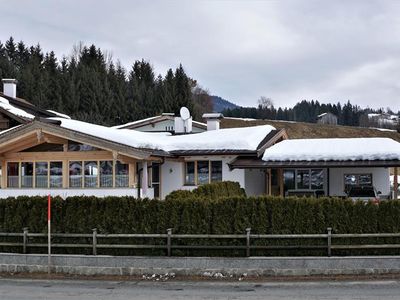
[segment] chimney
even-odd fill
[[[206,113],[201,117],[206,120],[207,126],[207,131],[214,130],[219,130],[220,128],[220,120],[224,118],[223,114],[219,113]]]
[[[2,79],[3,85],[3,94],[6,96],[13,97],[11,98],[16,98],[16,90],[17,80],[15,79]]]

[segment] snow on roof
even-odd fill
[[[63,118],[70,119],[71,119],[71,117],[65,114],[60,113],[56,111],[51,110],[47,110],[47,111],[56,115]]]
[[[160,116],[155,116],[151,117],[134,121],[119,125],[114,126],[110,127],[113,128],[117,129],[133,125],[144,122],[151,121],[155,119],[160,118]]]
[[[255,151],[259,145],[270,132],[276,129],[269,125],[250,127],[223,129],[192,134],[182,135],[172,135],[169,133],[150,133],[127,129],[120,129],[107,127],[70,119],[58,118],[50,118],[61,122],[61,127],[66,128],[90,135],[136,148],[143,148],[168,151],[189,150],[236,150]]]
[[[0,107],[17,116],[28,119],[34,119],[35,116],[29,113],[10,104],[8,100],[6,98],[0,97]]]
[[[265,161],[337,161],[376,160],[400,160],[400,143],[388,138],[330,138],[325,139],[301,139],[285,140],[269,148],[264,152],[263,159]]]
[[[203,119],[220,119],[224,118],[223,114],[221,113],[204,113],[202,116]]]
[[[163,113],[160,115],[151,117],[134,121],[120,125],[112,126],[112,128],[120,129],[138,124],[147,122],[156,121],[157,119],[164,120],[166,120],[164,118],[170,119],[173,120],[174,116],[174,114],[172,113]],[[192,123],[201,126],[206,127],[206,124],[201,122],[196,121],[192,121]]]
[[[258,119],[250,118],[245,118],[229,117],[224,117],[224,119],[236,120],[249,121],[255,121]]]

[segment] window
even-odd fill
[[[61,188],[63,184],[63,167],[62,162],[50,162],[50,188]]]
[[[222,161],[211,161],[211,182],[217,182],[222,181]]]
[[[314,169],[316,170],[311,170],[311,189],[314,190],[322,190],[324,187],[324,171],[321,169]]]
[[[197,161],[197,183],[198,185],[205,184],[209,183],[209,161]]]
[[[283,177],[284,175],[284,189],[285,191],[290,190],[294,190],[295,188],[296,181],[295,180],[295,170],[284,170]]]
[[[345,174],[344,177],[345,191],[348,192],[351,187],[356,186],[372,186],[372,174]]]
[[[87,187],[97,187],[98,171],[98,165],[97,161],[88,161],[84,163],[84,186]]]
[[[46,162],[36,162],[35,165],[35,187],[40,188],[47,188],[48,186],[48,163]]]
[[[115,186],[118,187],[128,187],[129,185],[129,165],[127,164],[122,163],[119,161],[116,162],[115,173]]]
[[[7,164],[7,186],[10,187],[19,187],[19,163],[17,162],[11,162]]]
[[[186,171],[185,174],[185,185],[195,185],[195,162],[186,162],[185,167]]]
[[[209,161],[203,160],[205,161],[190,161],[185,163],[185,185],[197,185],[206,184],[211,182],[215,182],[222,181],[222,161]]]
[[[100,187],[112,187],[113,185],[113,161],[100,161]]]
[[[325,178],[323,169],[302,169],[296,170],[292,169],[287,169],[283,171],[284,183],[284,191],[291,190],[324,190],[324,182]]]
[[[33,186],[33,162],[22,162],[21,165],[21,171],[20,169],[21,175],[21,187],[24,188],[32,188]]]
[[[99,150],[99,149],[90,145],[83,144],[71,141],[68,141],[68,151],[94,151]]]
[[[154,197],[156,198],[160,198],[160,164],[156,163],[153,163],[151,167],[153,168],[151,170],[152,186],[154,190]]]
[[[298,170],[297,173],[296,179],[297,189],[310,189],[310,171],[308,170]]]
[[[81,188],[83,183],[82,178],[82,162],[80,161],[71,161],[69,164],[69,187],[77,188]]]

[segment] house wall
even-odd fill
[[[385,168],[381,167],[382,168],[330,168],[329,172],[330,190],[330,196],[346,196],[344,189],[344,174],[372,174],[373,186],[378,190],[376,191],[381,191],[383,196],[388,196],[390,193],[390,175],[389,168]]]
[[[193,190],[198,186],[184,186],[184,178],[185,174],[184,169],[184,161],[176,161],[166,160],[161,166],[161,198],[164,199],[167,195],[173,191],[178,190]],[[236,156],[193,156],[185,158],[186,161],[201,160],[222,160],[222,181],[232,181],[239,182],[241,187],[245,188],[245,171],[237,169],[231,171],[229,168],[228,163],[232,161]]]
[[[154,122],[156,123],[141,126],[134,129],[135,130],[147,132],[152,132],[169,131],[173,131],[174,129],[174,120],[163,120],[165,121]],[[203,132],[206,130],[196,127],[195,123],[194,122],[192,125],[192,132],[195,133]]]
[[[253,196],[265,194],[265,186],[266,180],[264,171],[260,169],[245,169],[245,189],[247,196]]]

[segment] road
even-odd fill
[[[163,282],[139,281],[89,281],[55,280],[2,279],[1,279],[0,280],[0,300],[23,300],[50,299],[54,300],[75,299],[85,300],[90,299],[102,300],[149,299],[281,299],[400,299],[400,281],[395,280],[379,281],[339,282],[334,281],[308,282],[190,282],[175,281]]]

